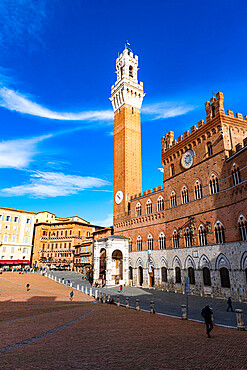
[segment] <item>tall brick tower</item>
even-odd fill
[[[133,54],[127,46],[116,60],[116,66],[117,80],[111,89],[111,100],[114,111],[114,204],[113,215],[115,220],[125,216],[128,209],[128,203],[130,196],[142,192],[142,179],[141,156],[141,132],[140,111],[144,95],[142,82],[138,83],[137,77],[138,65],[138,56]]]

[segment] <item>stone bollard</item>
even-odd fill
[[[89,295],[92,296],[93,296],[93,292],[92,288],[90,288]]]
[[[72,281],[70,284],[70,287],[72,287]]]
[[[155,312],[154,305],[154,301],[150,301],[150,311],[153,315]]]
[[[77,286],[77,290],[80,290],[80,287],[78,283]]]
[[[126,298],[126,308],[129,308],[129,298]]]
[[[183,319],[181,320],[187,320],[187,306],[185,305],[181,305],[182,314],[181,318]]]
[[[99,301],[102,302],[102,291],[99,291]]]
[[[98,297],[98,290],[96,288],[95,293],[95,298],[97,301]]]
[[[241,309],[235,309],[237,322],[237,329],[241,331],[244,331],[245,329],[244,321],[243,316],[243,310]]]
[[[136,310],[140,311],[140,303],[139,299],[136,299]]]
[[[108,293],[108,299],[107,297],[108,303],[110,301],[111,297],[110,293],[109,295]]]
[[[82,284],[81,289],[82,293],[84,293],[84,286]]]
[[[106,293],[104,291],[103,296],[103,301],[102,299],[104,305],[106,302]]]
[[[61,283],[61,279],[59,277],[58,282]]]
[[[85,294],[88,294],[88,289],[89,288],[85,287]]]
[[[117,297],[117,305],[119,308],[120,304],[120,299],[118,295]]]

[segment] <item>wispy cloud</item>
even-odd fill
[[[3,189],[1,190],[0,194],[3,196],[27,196],[33,198],[43,198],[63,196],[67,196],[72,194],[76,194],[81,191],[86,190],[104,187],[111,184],[106,180],[89,176],[85,177],[74,175],[67,175],[61,172],[57,173],[53,172],[46,172],[36,171],[30,174],[30,183]]]
[[[107,227],[112,226],[113,224],[113,214],[108,214],[106,218],[102,220],[96,220],[91,221],[92,224],[97,225],[101,225]]]
[[[0,87],[0,106],[12,111],[16,111],[21,113],[55,120],[72,121],[104,121],[113,120],[113,114],[112,110],[101,110],[92,111],[92,110],[81,112],[76,113],[56,112],[48,109],[34,102],[27,96],[6,87]]]
[[[144,105],[142,109],[142,113],[150,117],[151,119],[155,120],[160,119],[164,119],[178,116],[183,115],[195,109],[196,107],[192,105],[190,105],[180,102],[161,102],[157,103]]]
[[[40,0],[36,1],[26,0],[0,0],[0,27],[1,31],[0,36],[0,43],[1,49],[5,48],[7,49],[14,45],[14,50],[25,47],[25,52],[29,52],[34,49],[40,48],[42,44],[42,35],[43,31],[47,25],[47,18],[54,12],[57,0],[49,1],[51,0]]]
[[[33,158],[38,152],[37,148],[37,144],[48,138],[52,137],[52,133],[47,135],[44,135],[27,139],[20,139],[4,141],[0,142],[0,168],[9,168],[22,169],[28,167],[33,160]]]
[[[33,101],[34,100],[31,96],[22,94],[12,89],[2,86],[0,89],[0,106],[9,110],[21,113],[53,120],[70,121],[85,121],[89,122],[94,121],[108,121],[113,123],[113,112],[111,109],[105,110],[92,110],[77,112],[59,112],[51,110]],[[151,120],[164,119],[183,115],[195,109],[196,106],[180,102],[158,102],[160,103],[148,104],[144,104],[141,113]],[[4,80],[4,75],[0,78]]]

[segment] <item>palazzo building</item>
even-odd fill
[[[33,240],[33,233],[35,218],[36,214],[32,212],[21,210],[14,208],[8,208],[0,207],[0,268],[27,267],[30,263],[31,252]]]
[[[59,268],[63,269],[72,270],[74,263],[74,254],[75,246],[82,242],[92,235],[93,232],[101,227],[93,225],[77,216],[65,218],[57,217],[53,214],[49,212],[41,212],[36,215],[36,220],[34,236],[34,245],[32,255],[32,265],[39,267]]]
[[[247,126],[247,117],[229,110],[225,113],[223,92],[219,92],[205,104],[206,120],[202,120],[175,139],[171,130],[161,139],[162,145],[163,184],[142,192],[140,111],[143,97],[143,84],[137,80],[138,59],[127,47],[116,60],[117,80],[112,89],[111,99],[114,111],[114,212],[113,219],[114,235],[129,239],[129,283],[144,287],[155,286],[174,291],[185,291],[185,277],[189,276],[191,292],[197,294],[219,296],[230,295],[240,300],[247,299]]]

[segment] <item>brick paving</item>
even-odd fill
[[[215,327],[212,333],[212,339],[208,339],[205,334],[205,328],[203,324],[166,317],[119,307],[94,303],[91,298],[75,290],[74,302],[69,302],[69,293],[71,289],[37,274],[20,275],[15,273],[6,273],[0,276],[0,331],[1,335],[0,350],[7,347],[21,342],[21,347],[0,354],[0,367],[4,369],[122,369],[160,369],[164,368],[173,369],[234,369],[247,368],[246,346],[247,342],[247,333],[220,327]],[[25,287],[27,280],[31,286],[30,292],[26,292]],[[24,341],[33,338],[33,342],[25,345]],[[78,322],[70,323],[79,318]],[[57,332],[49,332],[55,329]]]

